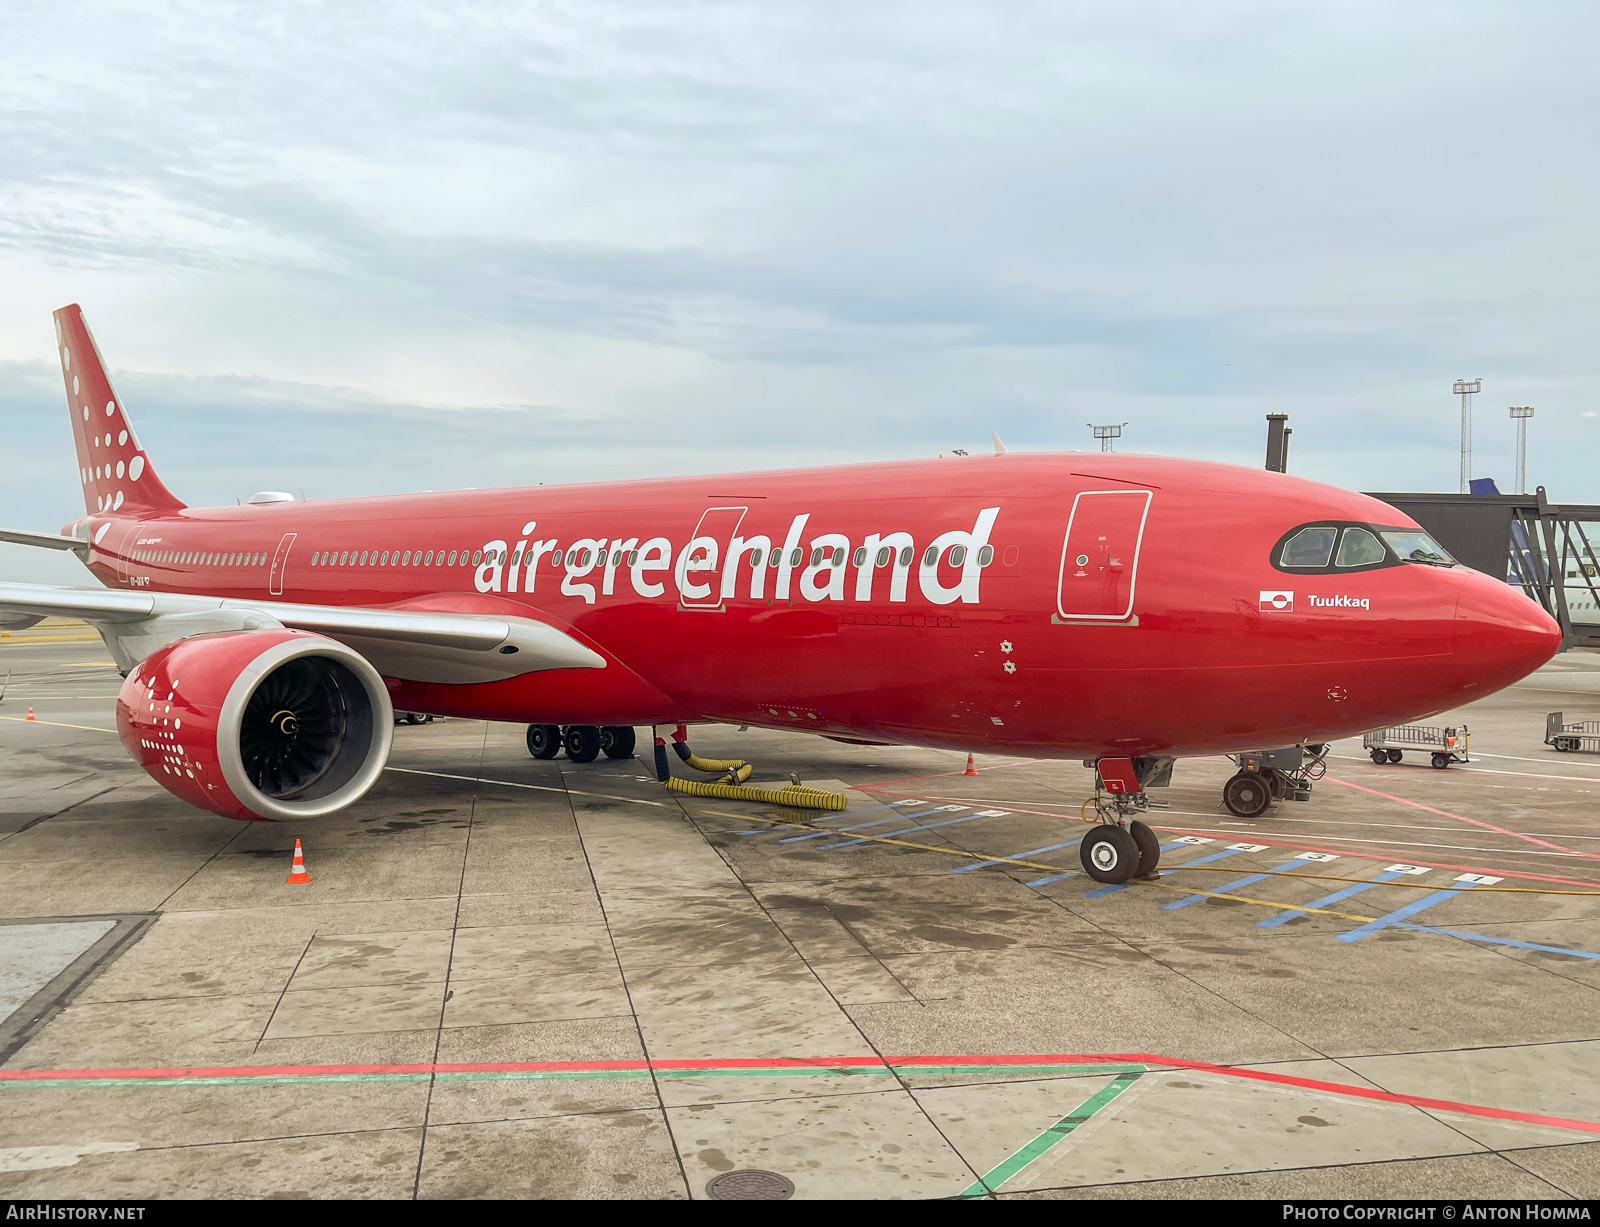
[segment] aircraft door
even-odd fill
[[[289,554],[297,533],[287,533],[282,538],[274,554],[270,575],[269,594],[276,596],[282,595],[284,578]]]
[[[685,550],[676,563],[675,575],[680,595],[680,608],[719,611],[724,607],[721,593],[722,575],[729,563],[727,553],[730,541],[736,533],[747,511],[747,507],[716,507],[704,512]]]
[[[1057,622],[1106,621],[1124,622],[1132,618],[1139,556],[1152,492],[1135,490],[1082,491],[1075,497],[1064,542],[1058,586]]]

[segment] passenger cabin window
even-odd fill
[[[1284,544],[1279,561],[1281,567],[1314,568],[1326,567],[1330,562],[1338,532],[1336,528],[1325,526],[1315,526],[1302,529]]]
[[[1370,565],[1386,561],[1387,555],[1383,545],[1374,534],[1363,528],[1349,527],[1344,529],[1337,554],[1336,565],[1343,567]]]

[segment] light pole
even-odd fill
[[[1460,468],[1460,493],[1469,493],[1471,477],[1471,397],[1481,390],[1481,379],[1475,379],[1471,381],[1457,380],[1453,386],[1453,393],[1462,397],[1461,451]]]
[[[1096,425],[1090,423],[1094,438],[1101,442],[1101,452],[1109,452],[1113,451],[1112,441],[1121,437],[1122,428],[1129,423],[1125,422],[1119,425]]]
[[[1536,412],[1533,406],[1522,407],[1509,407],[1509,417],[1517,422],[1516,467],[1517,493],[1526,495],[1526,443],[1527,421]]]

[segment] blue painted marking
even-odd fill
[[[1246,876],[1218,887],[1213,893],[1221,894],[1253,884],[1275,875],[1283,874],[1295,867],[1306,863],[1296,859],[1264,872]],[[1204,901],[1209,895],[1192,895],[1162,906],[1164,910],[1175,910]]]
[[[1370,889],[1377,885],[1394,880],[1405,875],[1399,872],[1385,872],[1368,883],[1355,884],[1313,901],[1308,907],[1319,908],[1326,907]],[[1296,911],[1288,911],[1276,915],[1266,920],[1257,923],[1256,927],[1271,928],[1279,926],[1306,913]]]
[[[915,826],[885,833],[884,838],[894,838],[905,834],[934,829],[976,820],[986,815],[980,814],[974,814],[938,822]],[[831,850],[869,843],[871,839],[855,839],[836,844],[824,845],[821,850]],[[851,830],[860,828],[845,828]]]
[[[1353,942],[1373,933],[1405,920],[1411,916],[1456,896],[1475,885],[1474,883],[1461,883],[1454,887],[1432,893],[1354,930],[1337,935],[1335,940],[1343,942]]]
[[[1053,851],[1076,846],[1081,842],[1081,838],[1073,840],[1015,853],[1009,854],[1010,859],[1018,858],[1046,853]],[[963,873],[990,866],[1003,863],[996,860],[985,860],[951,869],[951,873]]]
[[[1521,941],[1469,932],[1435,928],[1403,922],[1396,922],[1392,927],[1456,937],[1474,941],[1540,951],[1571,955],[1592,960],[1600,961],[1600,953],[1591,952]]]
[[[896,812],[888,817],[840,828],[839,831],[849,831],[874,827],[883,825],[906,818],[914,818],[919,815]],[[779,843],[799,842],[828,836],[837,832],[814,832],[808,834],[786,837],[778,841]],[[851,818],[880,809],[893,808],[890,806],[881,806],[866,810],[861,810],[838,815],[839,818]],[[940,812],[938,808],[921,812],[927,813]]]
[[[1126,884],[1112,884],[1085,893],[1082,898],[1096,898],[1107,894],[1126,889]],[[1160,850],[1166,852],[1178,847],[1189,846],[1183,843],[1175,841],[1165,845],[1161,845]],[[1037,881],[1028,885],[1035,886],[1042,885],[1059,878]],[[1200,861],[1192,862],[1198,865]],[[1214,857],[1202,859],[1216,859]]]
[[[1071,871],[1035,880],[1025,883],[1029,888],[1038,888],[1076,875],[1076,871]]]

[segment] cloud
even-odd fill
[[[1508,474],[1513,436],[1500,405],[1535,403],[1529,472],[1566,502],[1600,498],[1585,452],[1600,248],[1589,214],[1600,176],[1588,121],[1600,91],[1587,60],[1600,12],[1510,5],[921,5],[667,5],[97,6],[12,13],[0,61],[0,411],[15,443],[0,460],[0,523],[53,524],[76,493],[49,357],[49,309],[81,301],[165,477],[191,500],[229,499],[262,487],[357,492],[814,463],[981,448],[995,429],[1014,447],[1091,446],[1085,422],[1129,420],[1126,448],[1261,463],[1264,412],[1293,414],[1294,470],[1352,488],[1454,487],[1457,376],[1479,376],[1478,472]]]

